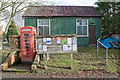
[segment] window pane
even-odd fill
[[[49,20],[47,19],[39,19],[39,25],[49,25]]]
[[[77,20],[77,22],[80,22],[80,20]]]
[[[77,20],[77,25],[82,25],[82,20]]]
[[[41,19],[39,19],[39,25],[42,25],[43,24]]]
[[[43,26],[39,26],[39,35],[43,35]]]
[[[87,35],[87,26],[83,26],[83,35]]]
[[[82,35],[82,26],[78,26],[77,29],[77,33],[78,35]]]
[[[44,26],[44,35],[49,35],[49,26]]]
[[[82,24],[84,25],[87,25],[87,20],[82,20]]]

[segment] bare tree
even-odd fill
[[[1,21],[4,20],[8,19],[8,21],[7,25],[5,29],[5,31],[4,38],[7,33],[8,28],[11,23],[12,19],[13,21],[14,16],[15,16],[20,13],[26,10],[26,8],[30,7],[31,6],[39,6],[37,5],[41,6],[39,5],[44,5],[44,2],[46,4],[46,2],[41,1],[42,0],[3,0],[2,3],[2,5],[0,9],[0,14],[2,14],[2,18]],[[48,3],[51,4],[51,2],[47,2]]]

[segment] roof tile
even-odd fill
[[[83,16],[88,17],[92,16],[97,17],[101,17],[101,16],[95,8],[91,6],[33,6],[31,7],[30,7],[24,12],[23,17],[36,17],[40,16],[38,17],[49,16],[73,16],[71,17],[78,16]]]

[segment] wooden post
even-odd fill
[[[44,62],[44,68],[46,69],[47,68],[47,64],[46,57],[45,53],[43,54]]]
[[[71,70],[73,67],[72,63],[73,59],[73,54],[71,52]]]
[[[49,53],[47,53],[47,62],[49,59]]]
[[[108,48],[106,48],[106,66],[108,63]]]
[[[99,44],[97,40],[97,55],[98,57],[99,48]]]
[[[36,63],[39,63],[40,62],[40,58],[39,55],[36,55],[35,60]]]

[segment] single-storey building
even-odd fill
[[[91,6],[31,6],[26,10],[22,16],[24,22],[24,26],[31,26],[36,27],[37,31],[37,35],[47,35],[64,34],[77,34],[78,46],[89,46],[91,44],[96,44],[97,39],[100,37],[101,37],[101,16],[95,8]]]

